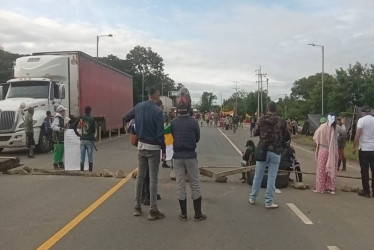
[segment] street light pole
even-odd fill
[[[144,73],[142,70],[142,103],[144,100]]]
[[[318,45],[311,43],[313,44],[309,44],[307,45],[319,47],[322,49],[322,82],[321,97],[322,95],[321,100],[321,104],[322,102],[321,107],[322,105],[321,112],[322,117],[324,114],[324,45]]]
[[[238,94],[237,89],[238,91],[237,83],[239,82],[235,81],[233,82],[236,83],[236,87],[234,88],[236,91],[236,98],[235,111],[235,115],[237,115],[237,102]]]
[[[97,48],[96,53],[97,51],[96,56],[97,60],[98,59],[99,51],[99,41],[100,37],[113,37],[113,35],[111,34],[107,34],[109,35],[97,35]]]

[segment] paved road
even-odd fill
[[[169,179],[170,169],[160,169],[159,192],[163,196],[158,206],[166,215],[165,220],[150,222],[146,219],[146,215],[138,218],[132,216],[135,180],[130,179],[96,209],[59,239],[53,248],[58,249],[325,249],[335,246],[339,249],[373,249],[374,241],[371,230],[374,226],[374,221],[369,219],[374,207],[374,199],[359,198],[357,194],[339,192],[334,196],[326,194],[314,194],[309,190],[301,191],[290,188],[281,190],[282,193],[276,195],[276,202],[280,204],[280,209],[270,211],[264,208],[264,190],[260,194],[257,205],[251,206],[248,202],[249,185],[239,183],[239,175],[231,177],[227,184],[215,183],[212,179],[202,178],[203,209],[209,220],[199,223],[192,222],[193,210],[190,200],[188,206],[189,222],[181,222],[177,219],[179,211],[174,182]],[[51,237],[115,185],[126,180],[106,178],[40,176],[14,176],[0,175],[1,190],[0,195],[0,211],[3,217],[0,221],[0,249],[35,249]],[[218,129],[203,127],[201,141],[198,147],[199,164],[213,166],[237,166],[240,160],[239,154]],[[111,170],[122,169],[128,173],[136,166],[136,150],[128,142],[128,137],[123,137],[98,145],[99,151],[95,157],[95,169],[107,168]],[[314,157],[312,153],[296,148],[297,155],[304,171],[314,171]],[[230,131],[223,131],[232,143],[242,150],[249,135],[248,131],[239,129],[235,135]],[[31,160],[22,158],[23,162],[30,166],[50,167],[50,155],[46,154]],[[359,186],[360,182],[356,180],[339,179],[339,186],[346,184]],[[306,217],[303,222],[289,206],[290,202]],[[305,176],[305,183],[314,184],[314,176]],[[353,167],[348,169],[348,174],[359,175],[359,171]],[[313,224],[305,224],[309,219]]]

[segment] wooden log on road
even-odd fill
[[[0,172],[6,172],[6,171],[20,166],[20,159],[17,157],[0,157]]]
[[[213,172],[204,168],[199,168],[200,172],[200,174],[207,177],[212,178],[214,174]]]
[[[214,174],[214,178],[220,178],[226,176],[242,173],[244,173],[250,171],[254,171],[256,166],[250,166],[246,167],[240,167],[236,169],[230,170],[219,172]]]

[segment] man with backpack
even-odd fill
[[[76,121],[73,125],[73,129],[75,133],[79,138],[80,136],[80,148],[81,152],[80,171],[84,171],[84,165],[86,153],[87,152],[88,159],[89,165],[89,171],[92,172],[93,168],[93,153],[95,134],[95,122],[93,118],[91,116],[91,108],[92,107],[88,106],[85,109],[85,115],[80,119]],[[78,127],[82,128],[81,129],[81,133],[78,132]]]

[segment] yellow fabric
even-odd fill
[[[172,134],[166,134],[164,135],[165,141],[166,146],[174,144],[173,143],[173,138]]]
[[[226,111],[221,111],[221,114],[226,115],[233,115],[234,114],[234,110],[230,110],[232,111],[228,111],[224,112]]]

